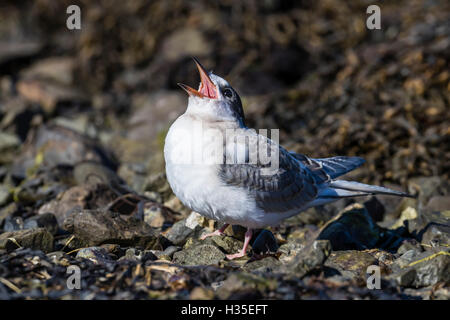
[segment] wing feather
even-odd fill
[[[259,208],[268,213],[281,213],[302,208],[315,199],[318,193],[319,185],[330,180],[330,179],[319,163],[312,161],[308,162],[309,158],[304,158],[308,165],[304,165],[300,160],[271,140],[256,134],[256,139],[253,143],[266,139],[267,146],[273,153],[277,147],[279,158],[279,166],[277,171],[269,175],[265,175],[263,169],[271,167],[271,162],[264,165],[258,159],[256,163],[224,164],[219,166],[219,175],[224,183],[231,186],[238,186],[247,190],[250,196],[254,198]],[[251,152],[247,147],[240,145],[236,148],[226,146],[226,150],[247,150],[244,152]],[[252,158],[246,155],[246,159]]]

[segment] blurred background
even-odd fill
[[[450,194],[450,4],[449,0],[349,1],[323,0],[287,1],[264,0],[168,1],[128,0],[124,1],[4,0],[0,1],[0,299],[74,298],[89,299],[177,298],[206,299],[218,298],[321,299],[402,299],[415,297],[449,299],[448,289]],[[280,129],[280,142],[285,148],[317,158],[341,155],[364,157],[368,162],[347,178],[419,194],[417,199],[382,196],[342,200],[324,207],[313,208],[283,222],[281,226],[258,231],[251,245],[254,253],[270,255],[253,263],[226,261],[224,253],[234,253],[242,246],[243,232],[236,228],[226,231],[233,235],[207,244],[198,240],[201,233],[219,226],[184,207],[173,194],[165,178],[163,152],[164,139],[170,124],[187,109],[187,95],[176,85],[177,81],[196,88],[200,78],[191,57],[196,56],[206,68],[227,79],[241,96],[249,128]],[[239,280],[234,270],[270,270],[293,261],[287,268],[298,280],[277,278],[270,272],[257,282]],[[378,291],[366,289],[366,266],[375,264],[383,267],[383,275],[398,281]],[[66,280],[68,264],[83,268],[82,290],[69,290]],[[374,3],[381,7],[381,30],[366,29],[366,8]],[[68,7],[75,4],[81,8],[81,30],[67,29]],[[207,269],[184,269],[152,265],[163,261]],[[313,250],[303,250],[314,239],[327,239]],[[355,201],[361,204],[341,212],[343,207]],[[315,264],[301,271],[312,260]]]
[[[152,191],[153,182],[165,172],[162,151],[165,134],[172,121],[186,109],[187,97],[177,86],[177,81],[196,87],[200,79],[190,56],[198,57],[203,65],[229,80],[242,97],[248,125],[255,128],[280,128],[280,141],[286,148],[315,157],[339,155],[358,155],[366,158],[368,162],[351,176],[364,182],[412,189],[411,182],[420,177],[434,177],[434,184],[440,185],[448,182],[450,165],[450,109],[449,105],[450,5],[446,0],[380,1],[382,30],[367,30],[366,25],[366,8],[374,1],[233,1],[64,1],[36,0],[32,1],[1,1],[0,10],[0,177],[3,182],[1,206],[11,200],[10,186],[16,187],[42,168],[72,166],[83,160],[94,160],[118,173],[132,189],[138,192]],[[66,187],[61,187],[31,192],[30,200],[15,191],[14,198],[37,206]],[[81,7],[81,30],[68,30],[66,9],[71,3]]]

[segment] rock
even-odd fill
[[[179,264],[191,266],[200,265],[217,265],[221,261],[225,259],[225,254],[221,250],[214,246],[207,244],[202,245],[195,245],[181,251],[175,252],[173,256],[173,262]]]
[[[233,237],[227,236],[214,236],[208,238],[204,240],[196,240],[200,243],[209,243],[216,246],[217,247],[227,254],[231,254],[236,253],[240,250],[241,250],[243,246],[243,242]],[[249,248],[253,248],[250,245]]]
[[[64,85],[53,81],[38,79],[21,79],[17,84],[17,89],[21,96],[31,102],[40,104],[47,113],[52,114],[58,106],[70,104],[79,105],[88,103],[87,97],[79,90],[71,86]]]
[[[20,231],[7,232],[0,234],[0,249],[6,249],[17,248],[17,244],[21,246],[21,247],[30,248],[34,250],[41,250],[45,252],[51,252],[53,249],[53,238],[52,234],[43,228],[35,228],[37,229],[18,230]]]
[[[217,295],[221,300],[228,299],[232,300],[235,299],[256,299],[261,298],[266,290],[274,290],[277,286],[277,280],[249,273],[243,272],[241,273],[232,273],[217,290]]]
[[[144,209],[144,221],[149,225],[152,227],[156,228],[160,228],[164,225],[165,221],[165,219],[162,208],[158,206],[151,206]]]
[[[120,188],[121,184],[125,186],[124,182],[114,171],[100,163],[93,161],[83,161],[76,164],[73,170],[73,174],[75,181],[78,185],[91,184],[104,184],[112,186],[114,188]]]
[[[0,152],[5,152],[11,149],[16,149],[21,143],[21,142],[18,136],[14,134],[9,133],[0,131]]]
[[[425,246],[426,249],[433,248],[439,248],[439,247],[443,250],[449,247],[450,241],[450,223],[445,225],[443,224],[434,224],[430,223],[423,231],[421,243],[429,246]]]
[[[180,215],[179,214],[160,204],[156,202],[152,201],[146,201],[143,206],[143,218],[146,223],[155,228],[159,228],[164,227],[175,222],[175,218]]]
[[[384,217],[385,211],[384,205],[378,200],[376,196],[372,196],[369,200],[364,202],[364,206],[373,220],[374,222],[382,221]]]
[[[276,252],[278,249],[278,245],[276,240],[272,232],[268,230],[262,230],[257,236],[253,242],[252,247],[253,252],[257,254],[272,253]]]
[[[72,214],[63,222],[63,228],[73,234],[79,239],[89,246],[97,246],[106,243],[139,246],[150,249],[157,244],[157,236],[154,230],[145,223],[134,218],[124,219],[118,214],[111,212],[99,210],[82,210]]]
[[[401,255],[402,255],[408,251],[412,250],[417,252],[419,253],[423,251],[422,247],[421,247],[419,242],[416,241],[418,240],[412,239],[407,239],[405,240],[404,240],[397,250],[397,253]]]
[[[371,248],[373,248],[380,238],[379,227],[374,223],[366,209],[361,204],[355,204],[346,208],[337,216],[323,227],[317,239],[330,240],[333,250],[361,250]]]
[[[420,252],[414,249],[407,251],[394,261],[394,262],[391,267],[395,271],[397,271],[406,267],[411,263],[419,256]]]
[[[409,233],[419,241],[422,243],[426,244],[425,249],[431,248],[428,246],[444,245],[448,245],[449,241],[449,237],[450,211],[439,212],[429,211],[425,211],[423,210],[417,218],[408,221],[407,226]]]
[[[392,279],[399,285],[403,287],[411,287],[414,282],[417,274],[415,269],[411,268],[407,269],[403,269],[389,276],[388,279]]]
[[[0,185],[0,206],[3,206],[8,203],[12,200],[12,195],[9,187],[4,185]]]
[[[416,219],[418,216],[417,210],[415,208],[411,207],[407,207],[406,209],[402,211],[400,218],[392,225],[389,228],[393,230],[399,228],[403,226],[405,221],[410,220]]]
[[[105,249],[101,247],[87,247],[89,248],[84,248],[77,252],[76,258],[80,259],[81,258],[87,259],[91,261],[96,264],[103,264],[112,263],[113,261],[106,250],[107,249]]]
[[[365,280],[366,276],[367,268],[372,265],[378,265],[378,261],[370,254],[366,252],[360,251],[349,250],[347,251],[333,251],[330,255],[326,261],[324,265],[327,267],[333,268],[337,270],[345,277],[351,279]]]
[[[194,300],[212,300],[214,297],[214,291],[201,287],[195,287],[191,292],[189,298],[189,299]]]
[[[432,211],[437,211],[439,212],[446,211],[450,210],[450,196],[435,196],[430,199],[425,207],[425,210]]]
[[[86,185],[75,186],[61,193],[53,200],[46,203],[39,208],[38,213],[41,214],[49,212],[54,214],[57,220],[59,225],[63,224],[65,219],[70,216],[73,212],[89,208],[95,209],[104,207],[117,197],[116,193],[108,186],[104,184],[88,184]]]
[[[175,223],[166,234],[166,238],[170,241],[175,245],[179,246],[183,246],[188,238],[190,236],[194,233],[202,229],[202,227],[197,223],[189,223],[189,226],[187,226],[187,219],[183,219]]]
[[[394,279],[399,285],[411,287],[423,287],[435,285],[440,282],[447,283],[450,279],[450,253],[447,251],[432,252],[428,251],[418,254],[411,250],[407,252],[395,261],[396,267],[396,271],[387,278]]]
[[[434,176],[432,177],[425,177],[413,178],[408,181],[408,187],[410,191],[418,192],[418,199],[419,203],[425,206],[434,196],[438,196],[449,193],[450,189],[450,184],[444,179],[438,176]]]
[[[168,129],[168,124],[172,123],[177,117],[185,111],[185,95],[181,92],[167,91],[163,90],[155,93],[142,95],[134,95],[132,101],[132,106],[133,112],[129,118],[128,123],[127,138],[134,140],[143,140],[150,141],[158,139],[158,135],[163,131]]]
[[[248,263],[244,265],[243,270],[247,271],[248,272],[272,272],[277,269],[283,264],[275,258],[273,257],[265,257],[265,258],[251,262]]]
[[[297,253],[291,260],[291,261],[280,267],[278,271],[284,273],[288,273],[297,277],[302,277],[315,268],[320,266],[324,263],[331,252],[331,245],[330,241],[326,240],[317,240],[302,250]]]
[[[148,250],[141,251],[134,248],[131,248],[127,249],[124,256],[119,259],[119,261],[128,260],[128,261],[141,262],[145,262],[148,260],[157,260],[158,258],[155,254]]]
[[[163,250],[155,250],[151,251],[156,255],[158,259],[161,259],[171,261],[174,254],[174,253],[179,251],[183,248],[176,246],[170,246]]]
[[[117,167],[116,160],[109,151],[100,146],[98,141],[78,133],[70,129],[55,125],[41,125],[35,134],[31,136],[30,140],[24,147],[24,151],[18,159],[14,163],[16,172],[23,171],[23,175],[26,176],[26,171],[36,167],[45,166],[50,168],[60,165],[75,165],[84,161],[92,161],[100,163],[114,171]]]
[[[10,40],[0,42],[0,65],[7,63],[11,63],[15,60],[21,59],[34,56],[40,52],[44,45],[42,41],[27,39],[16,39],[12,41]]]
[[[42,214],[34,216],[25,220],[24,223],[23,228],[26,229],[40,228],[44,228],[49,231],[52,235],[55,235],[58,231],[58,223],[55,216],[51,213],[44,213],[46,214]]]
[[[165,40],[162,45],[161,53],[164,58],[170,61],[175,61],[187,56],[196,56],[203,55],[207,56],[212,50],[211,44],[207,41],[202,33],[198,29],[192,28],[183,28],[178,30],[167,36]]]
[[[38,61],[28,68],[21,72],[21,77],[28,79],[36,79],[36,78],[50,81],[55,82],[66,85],[72,85],[74,80],[74,70],[76,66],[76,62],[74,58],[70,57],[50,57]]]
[[[170,200],[172,201],[163,204],[167,207],[176,212],[180,212],[179,208],[180,209],[184,207],[179,199],[175,197],[172,197],[172,192],[169,184],[166,177],[165,173],[160,173],[156,174],[153,174],[148,177],[145,186],[145,191],[151,191],[159,193],[162,197],[162,201],[166,202]]]
[[[0,209],[0,227],[3,223],[3,221],[9,217],[11,217],[15,214],[16,214],[21,210],[19,205],[16,203],[10,203],[10,204]]]
[[[5,220],[4,226],[3,228],[5,232],[10,232],[14,231],[23,230],[24,228],[24,222],[22,218],[23,217],[18,216],[16,217],[7,217]]]
[[[64,252],[62,251],[55,251],[47,254],[48,259],[49,258],[52,263],[60,265],[64,267],[68,267],[70,264],[71,257]]]

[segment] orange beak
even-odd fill
[[[190,96],[193,95],[203,98],[204,97],[212,99],[217,99],[218,97],[217,88],[211,80],[208,74],[204,68],[196,58],[193,59],[197,66],[200,75],[201,81],[200,89],[196,90],[186,85],[179,83],[178,84],[181,88],[187,92]]]

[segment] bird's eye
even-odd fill
[[[222,93],[223,93],[223,95],[227,98],[232,98],[233,94],[232,90],[229,88],[225,88]]]

